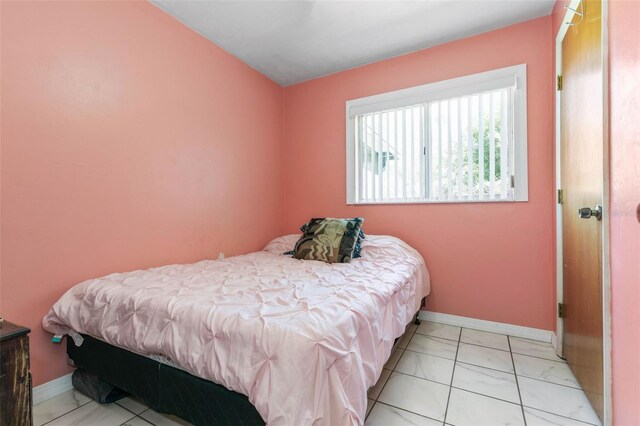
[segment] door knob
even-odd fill
[[[596,218],[597,221],[601,220],[602,216],[602,207],[601,205],[597,205],[594,210],[588,207],[579,208],[578,213],[578,217],[584,219],[588,219],[592,217]]]

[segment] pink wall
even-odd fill
[[[428,310],[551,330],[555,328],[554,307],[555,298],[553,238],[554,213],[552,124],[553,80],[549,78],[552,72],[551,17],[545,17],[396,58],[361,67],[286,88],[284,94],[285,134],[285,230],[291,232],[313,215],[362,216],[366,218],[365,232],[396,235],[417,248],[425,258],[432,277],[433,289],[428,301]],[[345,200],[345,104],[347,100],[521,63],[528,63],[528,117],[529,203],[453,204],[370,206],[347,206]]]
[[[256,250],[283,229],[291,233],[312,215],[365,216],[367,232],[395,234],[422,251],[434,280],[429,310],[554,330],[553,149],[553,46],[566,1],[558,1],[551,17],[542,18],[283,89],[147,3],[0,3],[2,68],[1,197],[2,249],[0,315],[32,328],[32,364],[36,385],[65,374],[63,348],[52,345],[38,323],[61,293],[81,280],[117,271],[216,257],[219,250],[231,254]],[[344,104],[346,100],[520,63],[528,63],[529,163],[530,201],[516,204],[410,205],[348,207],[345,203]],[[640,177],[639,107],[640,43],[640,2],[610,1],[611,153],[611,246],[614,420],[617,425],[640,425],[640,335],[637,302],[640,298],[640,228],[635,217]]]
[[[640,30],[638,26],[640,19],[640,1],[609,1],[610,121],[610,200],[611,214],[610,219],[612,319],[613,416],[615,425],[640,425],[640,311],[637,306],[640,300],[640,219],[636,217],[636,209],[640,202],[640,100]]]
[[[2,2],[1,30],[2,150],[1,165],[2,287],[1,316],[32,328],[32,366],[36,386],[67,373],[63,346],[53,346],[39,324],[44,314],[65,290],[85,279],[113,272],[216,257],[221,250],[228,254],[254,251],[282,232],[283,204],[282,161],[282,91],[280,87],[147,2]]]

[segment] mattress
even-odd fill
[[[290,235],[274,239],[262,251],[220,260],[207,260],[191,264],[175,265],[110,275],[78,284],[65,293],[43,319],[43,327],[51,333],[60,334],[74,332],[87,334],[111,344],[145,356],[158,356],[190,373],[246,395],[268,425],[355,425],[364,423],[368,388],[375,384],[390,353],[395,339],[399,337],[429,291],[429,278],[424,261],[418,252],[396,237],[368,235],[362,245],[362,257],[343,265],[293,259],[281,254],[292,248],[298,236]]]

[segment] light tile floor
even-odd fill
[[[487,426],[510,425],[545,426],[550,425],[573,426],[600,425],[600,422],[566,363],[558,357],[550,344],[514,337],[423,321],[420,326],[410,325],[396,346],[376,385],[369,390],[366,426],[442,425],[465,426]],[[70,391],[34,406],[34,425],[81,425],[102,426],[187,425],[188,423],[174,416],[157,413],[135,399],[127,398],[110,405],[97,404],[76,391]]]

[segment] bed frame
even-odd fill
[[[84,341],[80,347],[76,346],[72,339],[67,338],[67,354],[75,367],[94,374],[110,384],[140,398],[152,409],[159,412],[174,414],[195,425],[265,425],[264,421],[246,396],[229,390],[215,383],[192,375],[179,369],[111,345],[87,335],[82,335]]]
[[[158,412],[174,414],[195,425],[240,425],[245,426],[262,425],[266,423],[246,396],[228,389],[213,382],[192,375],[182,370],[111,345],[87,335],[82,335],[84,341],[81,346],[76,346],[72,339],[67,338],[67,352],[72,365],[77,368],[94,374],[106,382],[143,400],[149,407]],[[414,324],[421,323],[416,314]]]

